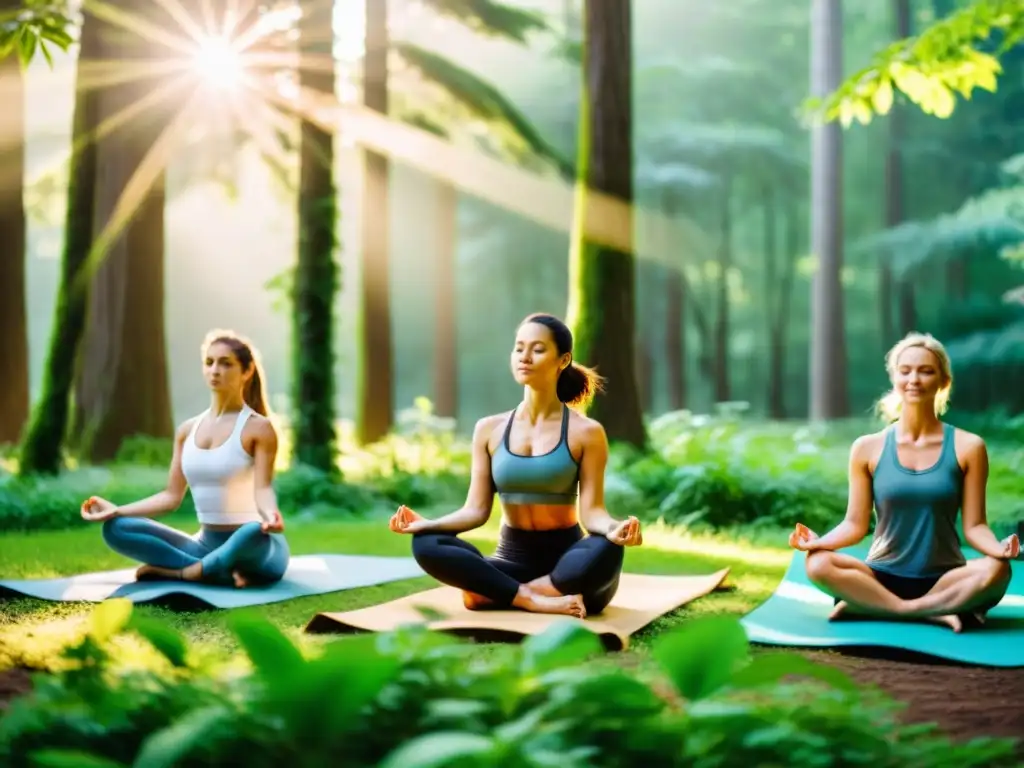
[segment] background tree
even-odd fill
[[[98,94],[89,81],[88,64],[102,58],[102,22],[85,7],[79,34],[78,65],[75,78],[75,97],[72,133],[72,148],[67,195],[63,249],[56,305],[45,364],[40,395],[32,410],[31,418],[20,449],[19,471],[23,474],[56,473],[61,468],[65,435],[68,430],[75,362],[85,327],[89,283],[84,270],[93,242],[97,153],[93,138],[99,125]]]
[[[26,306],[26,220],[23,184],[25,169],[24,125],[25,121],[25,88],[21,58],[7,55],[0,63],[0,101],[5,105],[0,120],[0,237],[4,254],[0,261],[0,360],[4,361],[4,385],[0,389],[0,444],[15,443],[19,440],[29,412],[29,381],[28,336]],[[5,0],[0,5],[0,14],[16,11],[22,4],[13,0]]]
[[[340,284],[335,256],[338,213],[334,177],[335,159],[332,134],[308,119],[302,119],[299,157],[298,228],[298,257],[293,290],[294,344],[293,398],[293,435],[295,460],[333,474],[337,471],[334,398],[334,303]],[[299,88],[333,96],[335,89],[334,67],[324,65],[333,61],[333,36],[323,32],[332,28],[332,4],[319,0],[303,0],[299,30],[300,53]]]
[[[840,126],[832,123],[816,125],[812,131],[811,165],[812,249],[816,262],[810,323],[811,347],[810,415],[814,419],[829,419],[843,417],[849,414],[844,292],[842,283],[843,255],[842,138]],[[834,90],[842,81],[842,0],[812,0],[811,51],[811,89],[813,95],[824,95]]]
[[[581,106],[578,175],[579,194],[570,262],[570,291],[568,315],[575,337],[574,357],[586,364],[595,366],[607,380],[606,393],[597,397],[592,408],[592,416],[603,424],[610,439],[640,446],[646,442],[635,372],[635,271],[633,254],[586,242],[585,234],[587,187],[609,194],[631,206],[633,202],[632,122],[632,11],[630,2],[610,4],[587,1],[585,8],[583,69],[585,85]],[[631,216],[622,224],[632,227]]]

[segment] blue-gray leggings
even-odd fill
[[[219,531],[202,528],[194,537],[148,518],[116,517],[105,521],[102,528],[103,537],[110,548],[122,555],[149,565],[177,570],[202,562],[202,582],[221,584],[232,584],[232,572],[237,571],[251,583],[269,583],[279,581],[283,576],[289,563],[290,551],[285,537],[280,533],[269,534],[262,532],[260,522],[247,523],[232,531]]]

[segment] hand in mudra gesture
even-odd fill
[[[817,534],[803,524],[797,523],[794,530],[790,535],[789,540],[789,546],[794,549],[805,552],[810,551],[812,546],[819,538]]]
[[[1001,542],[1003,549],[1002,558],[1007,560],[1016,559],[1020,554],[1020,542],[1017,534],[1012,534]]]
[[[404,505],[402,505],[394,515],[389,519],[389,527],[391,531],[396,533],[413,534],[423,531],[429,522],[428,520]]]
[[[103,522],[115,516],[117,511],[116,505],[109,501],[100,497],[91,496],[82,503],[80,510],[82,518],[91,522]]]
[[[636,517],[630,516],[625,520],[620,522],[606,533],[606,538],[613,543],[625,547],[641,545],[643,541],[640,522]]]

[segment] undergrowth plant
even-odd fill
[[[597,637],[577,622],[565,620],[503,655],[480,656],[469,643],[413,626],[392,633],[355,635],[328,643],[317,656],[307,658],[273,625],[242,612],[231,621],[250,665],[214,673],[196,666],[185,640],[163,623],[134,615],[128,602],[112,599],[95,609],[89,634],[64,654],[74,663],[59,675],[36,678],[34,692],[14,702],[0,723],[0,763],[11,768],[81,766],[96,768],[245,765],[299,768],[328,765],[418,768],[449,766],[550,766],[560,768],[647,765],[717,767],[748,765],[857,766],[1011,766],[1014,744],[990,739],[955,745],[929,727],[899,725],[894,704],[875,691],[861,690],[839,671],[785,652],[751,655],[744,631],[735,619],[717,616],[694,620],[662,636],[652,650],[658,673],[647,676],[591,661],[601,650]],[[166,670],[115,672],[110,642],[125,631],[143,636],[165,657]]]

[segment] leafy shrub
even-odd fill
[[[92,495],[99,495],[121,505],[145,497],[165,488],[167,469],[135,468],[88,468],[65,472],[57,476],[20,477],[12,475],[0,476],[0,527],[4,530],[50,530],[85,525],[79,514],[82,501]],[[182,507],[189,511],[193,509],[190,497],[186,497]]]
[[[75,664],[53,678],[38,678],[34,693],[15,701],[0,724],[0,760],[4,765],[199,766],[235,764],[242,754],[248,766],[376,766],[415,768],[422,766],[611,766],[655,765],[715,768],[737,765],[906,766],[1011,766],[1014,743],[996,739],[956,746],[929,727],[899,725],[893,716],[897,707],[876,692],[858,690],[841,672],[788,653],[750,655],[744,632],[735,619],[719,616],[695,620],[660,638],[652,651],[660,674],[648,680],[612,665],[586,663],[600,648],[597,637],[575,622],[563,622],[506,653],[482,657],[468,644],[414,627],[383,635],[361,635],[331,642],[319,656],[307,660],[274,626],[250,616],[235,616],[232,625],[251,663],[252,672],[212,676],[192,667],[185,641],[162,623],[133,616],[127,601],[108,601],[94,612],[92,632],[65,653]],[[167,658],[171,672],[113,673],[109,640],[122,630],[143,635]]]
[[[136,466],[155,467],[165,469],[169,467],[173,457],[174,445],[173,439],[157,438],[142,435],[138,435],[124,440],[120,445],[114,460],[112,464],[116,466]]]

